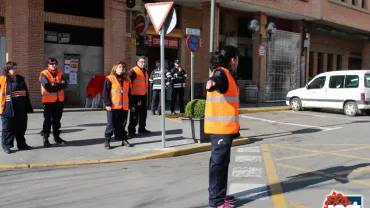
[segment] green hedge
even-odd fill
[[[204,118],[205,110],[205,108],[206,100],[202,99],[195,99],[187,103],[185,110],[185,114],[187,117],[196,118]]]

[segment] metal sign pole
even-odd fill
[[[194,100],[194,52],[191,52],[191,100]]]
[[[210,63],[212,59],[214,51],[214,33],[215,17],[215,0],[211,0],[211,10],[210,25]],[[210,64],[209,74],[210,76],[213,70],[211,64],[211,63]]]
[[[165,34],[164,25],[161,30],[160,37],[160,50],[161,68],[161,105],[162,123],[162,147],[165,148],[165,144],[166,140],[165,135],[165,95],[165,81],[164,76],[165,78],[164,59],[164,36]]]

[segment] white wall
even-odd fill
[[[64,72],[64,54],[71,54],[80,55],[80,59],[78,77],[78,85],[69,85],[69,89],[66,92],[66,98],[70,100],[70,105],[76,104],[80,106],[84,106],[86,98],[86,88],[88,84],[92,77],[96,74],[104,74],[104,52],[103,47],[91,46],[71,45],[63,44],[45,43],[44,48],[45,46],[45,62],[49,57],[53,57],[57,58],[58,62],[58,68]],[[79,97],[79,99],[72,101],[73,97]],[[68,102],[65,104],[68,105]]]

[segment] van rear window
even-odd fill
[[[364,81],[365,85],[365,87],[369,87],[370,89],[370,74],[365,74],[364,80],[365,79]]]

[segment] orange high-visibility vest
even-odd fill
[[[64,91],[63,89],[57,92],[49,92],[41,85],[42,103],[53,103],[57,101],[58,100],[61,102],[65,101],[64,100]],[[62,81],[62,77],[63,73],[59,71],[55,72],[57,73],[55,78],[54,79],[53,75],[46,69],[41,72],[39,77],[39,81],[42,82],[42,75],[45,75],[48,80],[50,84],[57,83],[61,83]]]
[[[0,88],[1,86],[0,91],[0,113],[1,115],[4,111],[6,102],[12,101],[11,100],[11,96],[6,94],[7,84],[7,80],[6,76],[2,75],[1,77],[0,75]]]
[[[231,73],[226,68],[221,68],[227,76],[228,82],[228,91],[224,94],[222,94],[217,91],[207,92],[207,97],[206,102],[204,123],[205,133],[208,134],[237,134],[240,128],[239,119],[239,91],[236,82],[233,77]],[[215,69],[211,75],[213,76]]]
[[[139,67],[135,66],[135,67],[130,70],[133,70],[136,74],[136,78],[132,81],[131,94],[132,95],[143,95],[148,94],[148,74],[145,70],[145,75],[143,72]]]
[[[126,77],[126,80],[123,80],[123,87],[120,83],[115,75],[110,75],[106,77],[111,81],[112,85],[110,94],[110,98],[112,102],[112,104],[111,108],[117,110],[122,110],[120,109],[128,110],[129,108],[129,97],[128,97],[130,82],[131,82],[129,77]]]

